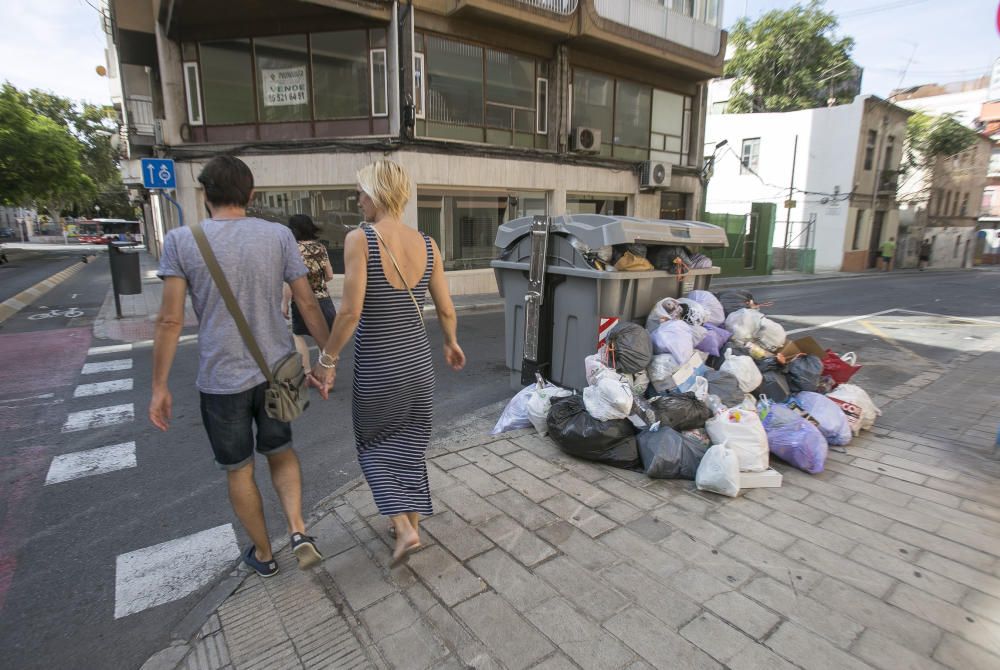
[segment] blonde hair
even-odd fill
[[[377,208],[397,217],[401,217],[411,194],[411,180],[402,167],[393,161],[383,159],[361,169],[356,174],[357,181],[362,190],[369,196]]]

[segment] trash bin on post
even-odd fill
[[[135,243],[109,241],[108,250],[117,317],[122,319],[122,313],[119,295],[137,295],[142,293],[139,252],[125,252],[125,248],[139,246]]]
[[[724,229],[710,224],[691,221],[646,220],[629,217],[584,214],[555,217],[525,217],[500,225],[494,245],[502,249],[497,260],[492,261],[500,294],[505,298],[505,356],[512,388],[517,389],[533,381],[535,371],[554,383],[579,390],[586,386],[584,358],[596,352],[601,335],[621,319],[642,323],[656,302],[666,297],[678,298],[695,289],[708,290],[712,276],[721,273],[718,267],[689,270],[681,275],[661,270],[629,272],[596,269],[583,255],[580,249],[596,251],[602,247],[624,244],[644,244],[650,249],[659,246],[724,247],[728,244]],[[532,320],[532,300],[540,303],[537,326],[525,328]],[[525,361],[526,341],[529,352],[534,348],[536,356]],[[548,233],[542,242],[542,221],[547,221]],[[544,249],[544,265],[538,261],[539,249]],[[540,296],[531,298],[540,287]]]

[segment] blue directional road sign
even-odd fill
[[[141,158],[141,166],[144,187],[148,189],[176,189],[176,179],[174,161],[170,159],[163,159]]]

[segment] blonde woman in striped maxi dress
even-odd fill
[[[339,353],[355,332],[352,418],[359,461],[380,513],[389,517],[396,536],[393,565],[405,559],[411,551],[420,547],[419,518],[432,513],[425,454],[430,439],[433,408],[434,374],[431,352],[422,315],[425,293],[430,291],[444,338],[444,359],[453,370],[462,370],[466,358],[457,341],[457,319],[444,274],[440,251],[432,239],[400,221],[411,191],[410,179],[396,162],[381,160],[357,172],[359,206],[366,224],[346,236],[344,294],[332,330],[313,375],[324,394],[334,383]]]

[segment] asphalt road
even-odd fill
[[[81,260],[83,252],[73,251],[23,250],[6,248],[5,252],[10,263],[0,265],[0,302],[7,299]]]
[[[184,596],[116,619],[116,579],[121,555],[232,523],[240,546],[247,542],[227,503],[223,473],[215,468],[201,427],[195,381],[197,344],[181,344],[171,380],[175,404],[170,432],[156,432],[145,418],[151,371],[151,348],[87,356],[88,348],[111,343],[92,341],[91,326],[109,285],[105,265],[95,263],[45,297],[46,308],[78,308],[84,315],[74,318],[27,319],[43,310],[26,310],[0,327],[0,498],[0,658],[11,668],[136,668],[169,642],[170,632],[226,570],[217,570],[212,581]],[[1000,322],[1000,305],[995,296],[999,274],[979,272],[932,272],[754,288],[758,299],[775,301],[767,312],[791,330],[802,329],[838,351],[856,350],[865,366],[855,380],[884,386],[906,378],[917,361],[944,361],[958,350],[975,347],[984,329]],[[457,374],[443,368],[436,325],[429,321],[437,361],[436,431],[453,430],[510,396],[503,358],[502,312],[464,314],[460,320],[460,339],[470,361],[465,371]],[[346,355],[337,387],[329,402],[317,400],[295,427],[295,444],[303,463],[305,510],[359,473],[350,432],[350,357]],[[44,485],[54,456],[134,441],[136,466],[74,480]],[[132,405],[135,420],[65,433],[77,411]],[[262,462],[258,474],[272,538],[286,533]],[[95,396],[73,397],[80,384],[132,380],[132,389]],[[84,363],[131,360],[131,369],[82,375]]]

